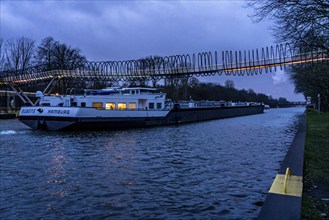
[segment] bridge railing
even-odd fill
[[[284,66],[312,62],[320,62],[329,60],[328,51],[318,50],[309,52],[299,53],[294,52],[287,46],[280,46],[265,48],[261,50],[241,51],[226,51],[219,54],[215,51],[214,55],[210,52],[188,55],[181,55],[141,60],[116,61],[100,62],[87,62],[72,70],[66,69],[60,69],[44,71],[42,66],[31,67],[24,70],[14,71],[4,71],[0,72],[0,83],[8,83],[25,84],[31,82],[48,81],[52,79],[80,79],[93,81],[94,80],[114,81],[127,80],[140,80],[161,79],[167,77],[175,78],[176,77],[184,77],[193,75],[200,76],[206,76],[218,74],[235,75],[255,75],[264,72],[270,72]]]

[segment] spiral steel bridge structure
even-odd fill
[[[266,48],[244,51],[222,51],[221,53],[215,52],[205,52],[194,54],[177,55],[134,60],[98,62],[90,61],[79,64],[73,69],[67,69],[59,67],[48,70],[45,65],[35,66],[16,71],[4,71],[0,72],[0,84],[9,84],[22,85],[36,82],[65,79],[90,80],[88,81],[99,80],[112,82],[119,81],[150,80],[157,80],[165,78],[177,77],[198,76],[223,75],[221,74],[242,76],[247,75],[255,75],[274,71],[278,68],[282,68],[287,65],[291,65],[312,62],[320,62],[329,60],[328,51],[320,50],[306,51],[292,49],[289,44],[264,47]]]

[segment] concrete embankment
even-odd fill
[[[278,173],[275,178],[269,192],[261,211],[257,219],[301,219],[301,208],[303,185],[303,173],[304,153],[304,149],[306,133],[306,119],[307,118],[303,117],[300,122],[299,128],[290,147]]]

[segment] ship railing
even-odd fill
[[[194,107],[217,107],[221,106],[226,105],[227,102],[223,101],[214,101],[202,100],[200,101],[180,101],[179,103],[181,107],[190,107],[192,103]]]
[[[153,109],[144,108],[140,108],[128,109],[129,108],[125,109],[116,109],[118,108],[112,109],[100,108],[96,107],[98,108],[94,107],[82,107],[85,108],[94,108],[98,110],[116,111],[147,111],[145,110],[150,111],[167,111],[171,109],[169,108]]]
[[[196,101],[191,100],[193,101],[179,101],[178,103],[182,108],[199,107],[215,107],[234,106],[256,106],[261,105],[261,103],[255,102],[233,102],[229,101],[229,102],[221,100],[219,101],[210,101],[206,100]]]

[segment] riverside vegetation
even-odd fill
[[[329,219],[329,144],[329,113],[319,113],[314,110],[309,110],[307,113],[307,130],[305,147],[304,158],[304,187],[302,203],[302,219]]]

